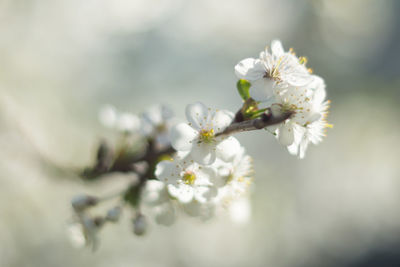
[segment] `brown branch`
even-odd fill
[[[260,117],[255,119],[247,120],[239,122],[234,122],[230,125],[222,132],[217,134],[216,136],[232,135],[233,134],[240,132],[250,131],[262,129],[268,126],[269,126],[284,122],[287,119],[293,114],[292,112],[284,113],[280,115],[276,116],[274,116],[270,109],[267,109],[264,114]]]

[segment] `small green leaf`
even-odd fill
[[[237,88],[240,95],[243,100],[245,101],[250,98],[249,91],[251,84],[251,83],[246,80],[242,79],[239,79],[237,83]]]

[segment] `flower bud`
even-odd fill
[[[141,214],[138,214],[133,221],[133,223],[134,229],[133,229],[135,234],[139,236],[145,234],[148,225],[147,220],[145,216]]]
[[[71,204],[75,211],[80,212],[78,211],[82,211],[85,209],[89,207],[94,206],[98,203],[98,199],[96,197],[85,195],[79,195],[77,196],[76,196],[72,199]]]
[[[109,210],[108,210],[107,214],[105,218],[107,221],[115,223],[116,221],[117,223],[121,215],[122,211],[121,207],[117,206],[113,208]]]

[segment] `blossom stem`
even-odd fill
[[[250,120],[240,121],[242,122],[234,122],[230,125],[222,132],[217,134],[216,136],[222,136],[236,134],[234,133],[249,131],[262,129],[268,126],[274,125],[283,122],[290,117],[293,113],[291,112],[283,113],[277,116],[274,116],[269,107],[262,115],[261,117]]]

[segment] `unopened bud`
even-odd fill
[[[117,223],[121,215],[122,211],[121,207],[117,206],[113,208],[109,210],[108,210],[107,214],[105,218],[107,221],[115,223],[116,221]]]
[[[145,216],[141,214],[138,214],[133,221],[133,223],[134,229],[133,229],[135,234],[139,236],[143,235],[146,232],[148,224],[147,225],[147,220]]]
[[[90,196],[86,195],[80,195],[76,196],[72,199],[71,204],[75,211],[82,211],[87,208],[93,206],[94,206],[98,203],[98,199],[95,197]]]
[[[270,109],[272,116],[277,117],[278,117],[282,116],[284,112],[282,110],[282,106],[278,104],[272,104],[270,108]]]

